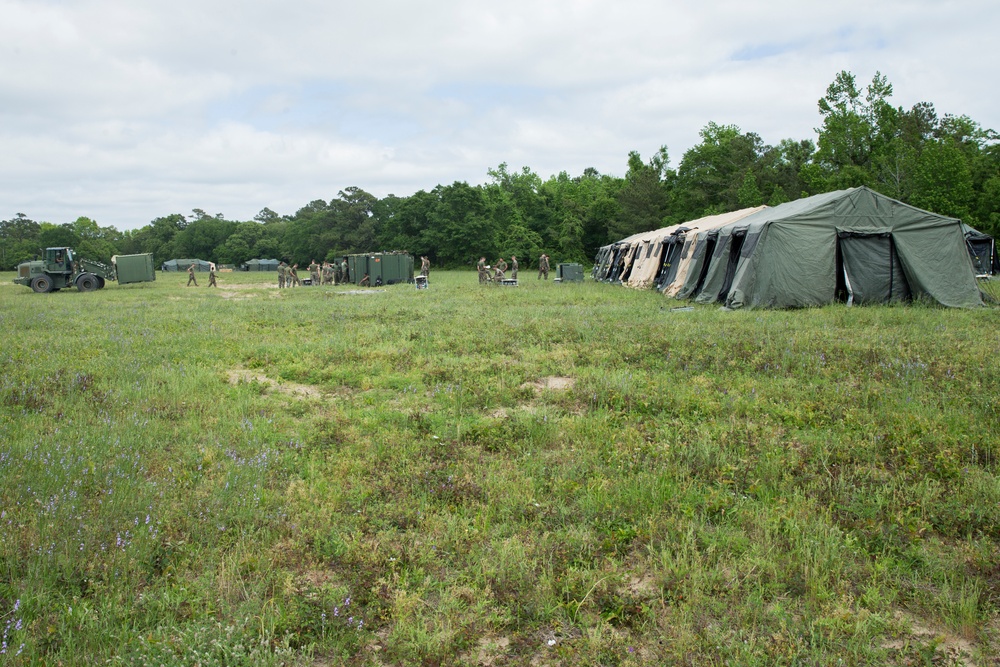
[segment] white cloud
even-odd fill
[[[895,85],[894,104],[906,106],[929,100],[942,112],[966,114],[987,127],[999,127],[993,68],[999,54],[993,34],[1000,8],[984,1],[965,2],[962,8],[939,2],[831,3],[776,2],[765,5],[740,2],[571,1],[490,3],[466,0],[427,2],[377,0],[340,6],[321,0],[238,2],[234,0],[176,0],[170,3],[138,3],[119,0],[0,0],[0,218],[22,212],[35,219],[65,222],[83,214],[124,229],[139,226],[158,216],[199,208],[247,220],[265,205],[284,214],[354,184],[378,195],[407,194],[457,180],[484,182],[487,169],[505,161],[515,168],[528,165],[544,178],[563,169],[575,175],[587,167],[621,175],[630,149],[647,156],[666,143],[675,167],[707,122],[733,123],[774,143],[784,138],[807,139],[820,121],[815,105],[838,70],[851,69],[864,85],[878,69]]]

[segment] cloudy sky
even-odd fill
[[[839,70],[850,70],[866,85],[878,69],[890,79],[897,107],[929,100],[943,113],[965,114],[986,127],[1000,130],[999,3],[994,0],[900,0],[823,2],[776,0],[765,3],[676,0],[506,0],[371,0],[347,3],[324,0],[128,0],[0,0],[0,220],[22,213],[35,220],[65,223],[84,215],[122,230],[140,227],[157,217],[198,208],[236,220],[252,219],[264,206],[287,215],[315,199],[330,199],[352,185],[378,196],[407,194],[456,181],[484,183],[489,169],[505,161],[513,170],[527,165],[544,179],[563,170],[577,176],[587,167],[623,176],[629,150],[648,157],[666,143],[674,168],[708,121],[739,126],[773,144],[784,138],[815,139],[820,120],[816,103]]]

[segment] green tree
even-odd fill
[[[711,121],[701,132],[702,142],[685,153],[678,171],[678,179],[674,198],[675,212],[673,219],[678,222],[741,208],[740,191],[745,186],[748,172],[755,181],[764,171],[764,157],[770,155],[772,162],[781,156],[765,145],[759,136],[750,132],[745,133],[736,125],[719,125]]]
[[[630,151],[628,158],[628,169],[622,187],[617,193],[617,199],[620,206],[619,215],[609,226],[609,232],[612,238],[619,239],[644,231],[653,230],[665,225],[669,215],[670,191],[674,176],[673,172],[669,169],[669,158],[666,146],[662,146],[645,164],[637,151]]]
[[[763,203],[763,199],[755,177],[751,170],[747,169],[743,182],[737,193],[737,203],[740,208],[747,208],[759,206]]]
[[[827,88],[826,95],[817,103],[823,120],[822,128],[817,129],[819,136],[816,161],[822,167],[827,187],[833,189],[875,184],[874,167],[878,155],[887,148],[896,132],[897,111],[887,101],[894,91],[884,75],[877,72],[864,92],[858,87],[855,76],[847,71],[841,71]]]
[[[67,224],[58,225],[47,222],[43,222],[39,224],[38,244],[39,248],[56,247],[71,247],[77,249],[80,243],[80,238],[74,231],[71,225]]]
[[[30,260],[37,254],[41,245],[38,240],[41,229],[40,224],[30,219],[24,213],[17,213],[14,217],[8,220],[0,221],[0,268],[7,270],[14,269],[19,263]]]

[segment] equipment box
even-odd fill
[[[116,269],[117,281],[120,285],[132,283],[154,281],[156,277],[152,254],[137,254],[135,255],[120,255],[113,257],[113,263]]]
[[[562,263],[557,265],[556,280],[563,282],[581,282],[584,280],[583,267],[580,263]]]

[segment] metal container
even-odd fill
[[[556,280],[563,282],[583,282],[584,277],[582,264],[576,263],[561,263],[557,265],[556,276]]]
[[[134,255],[119,255],[112,259],[116,268],[117,280],[119,284],[154,281],[156,277],[152,254],[138,254]]]

